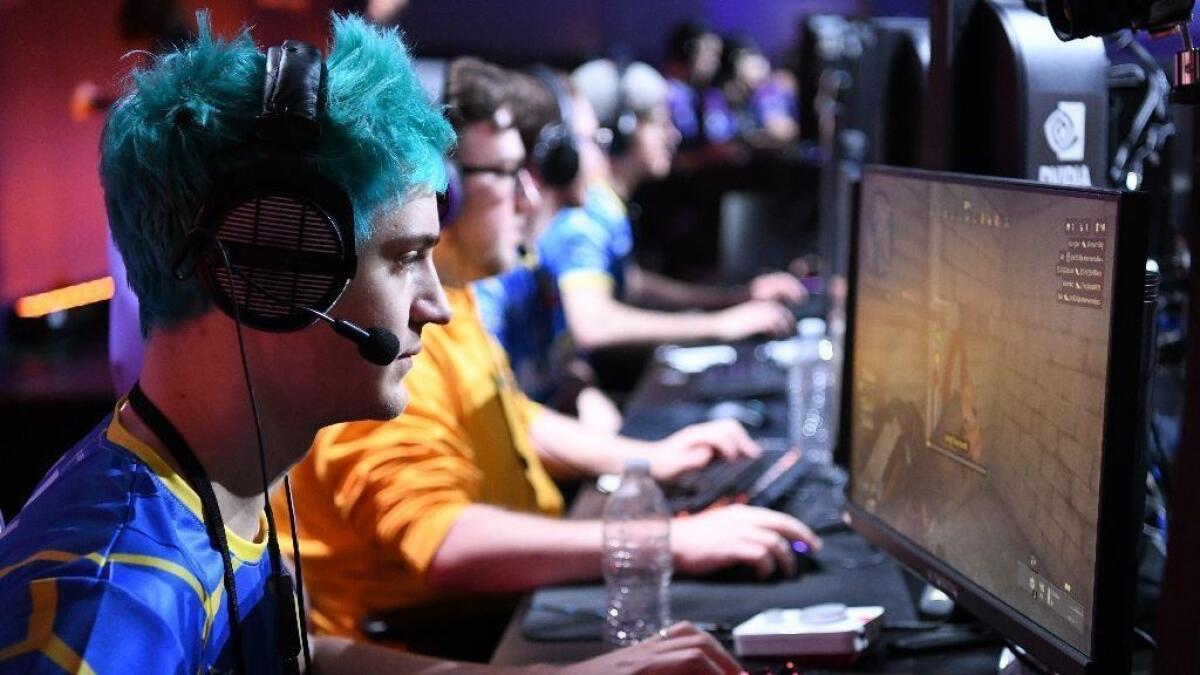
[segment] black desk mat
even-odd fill
[[[824,536],[825,548],[815,556],[819,569],[795,578],[771,582],[745,583],[676,579],[670,584],[672,619],[721,623],[735,625],[766,609],[778,607],[802,607],[825,602],[840,602],[851,606],[880,605],[886,608],[885,621],[911,621],[917,619],[912,597],[899,565],[852,532],[838,532]],[[535,592],[520,630],[525,639],[542,642],[601,640],[602,620],[599,615],[604,605],[604,588],[602,583],[544,588]]]

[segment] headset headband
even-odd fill
[[[531,73],[554,98],[558,109],[559,121],[545,125],[539,132],[531,154],[533,162],[544,182],[555,187],[568,187],[577,177],[580,167],[580,154],[573,128],[574,119],[572,103],[556,74],[544,64],[536,64],[531,69]]]
[[[258,139],[269,143],[313,146],[319,140],[325,101],[325,65],[320,51],[312,45],[300,41],[288,40],[278,47],[269,47],[267,55],[261,111],[256,119],[255,132]]]

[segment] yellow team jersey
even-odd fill
[[[331,426],[320,431],[308,456],[291,474],[296,507],[305,585],[312,605],[311,619],[318,632],[361,638],[360,622],[369,613],[433,603],[441,599],[426,587],[424,576],[461,508],[476,502],[524,512],[560,515],[564,500],[530,445],[530,423],[541,408],[517,390],[505,355],[481,323],[472,291],[447,288],[446,293],[455,316],[447,326],[427,325],[422,334],[423,347],[405,381],[411,400],[403,415],[388,422],[362,421]],[[287,510],[276,494],[276,514]]]

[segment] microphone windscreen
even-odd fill
[[[399,340],[395,333],[382,327],[374,326],[367,331],[368,336],[358,344],[359,353],[367,360],[376,365],[385,366],[396,360],[400,350]]]

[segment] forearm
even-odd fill
[[[421,656],[379,646],[338,637],[320,636],[312,638],[311,644],[314,669],[318,675],[357,675],[361,673],[409,673],[419,675],[479,675],[495,673],[514,675],[537,675],[554,672],[552,667],[541,665],[506,668],[484,664],[462,663]]]
[[[600,523],[596,521],[570,521],[510,511],[482,504],[473,504],[463,509],[458,515],[434,557],[427,574],[427,583],[434,590],[466,594],[479,593],[499,594],[524,592],[543,585],[598,579],[601,571],[600,552],[602,537]]]
[[[667,342],[689,342],[719,338],[720,327],[716,315],[709,313],[687,313],[665,312],[635,308],[617,301],[611,297],[595,293],[587,298],[571,298],[568,293],[563,296],[568,327],[577,346],[585,350],[627,345],[657,344]]]
[[[725,287],[688,283],[674,279],[631,265],[626,272],[627,288],[631,301],[641,304],[672,309],[722,309],[750,299],[749,290],[744,286]]]
[[[576,419],[551,410],[546,409],[533,420],[531,434],[537,453],[549,472],[556,478],[571,478],[592,477],[605,473],[620,473],[625,459],[634,456],[647,456],[650,444],[593,429],[584,425]]]

